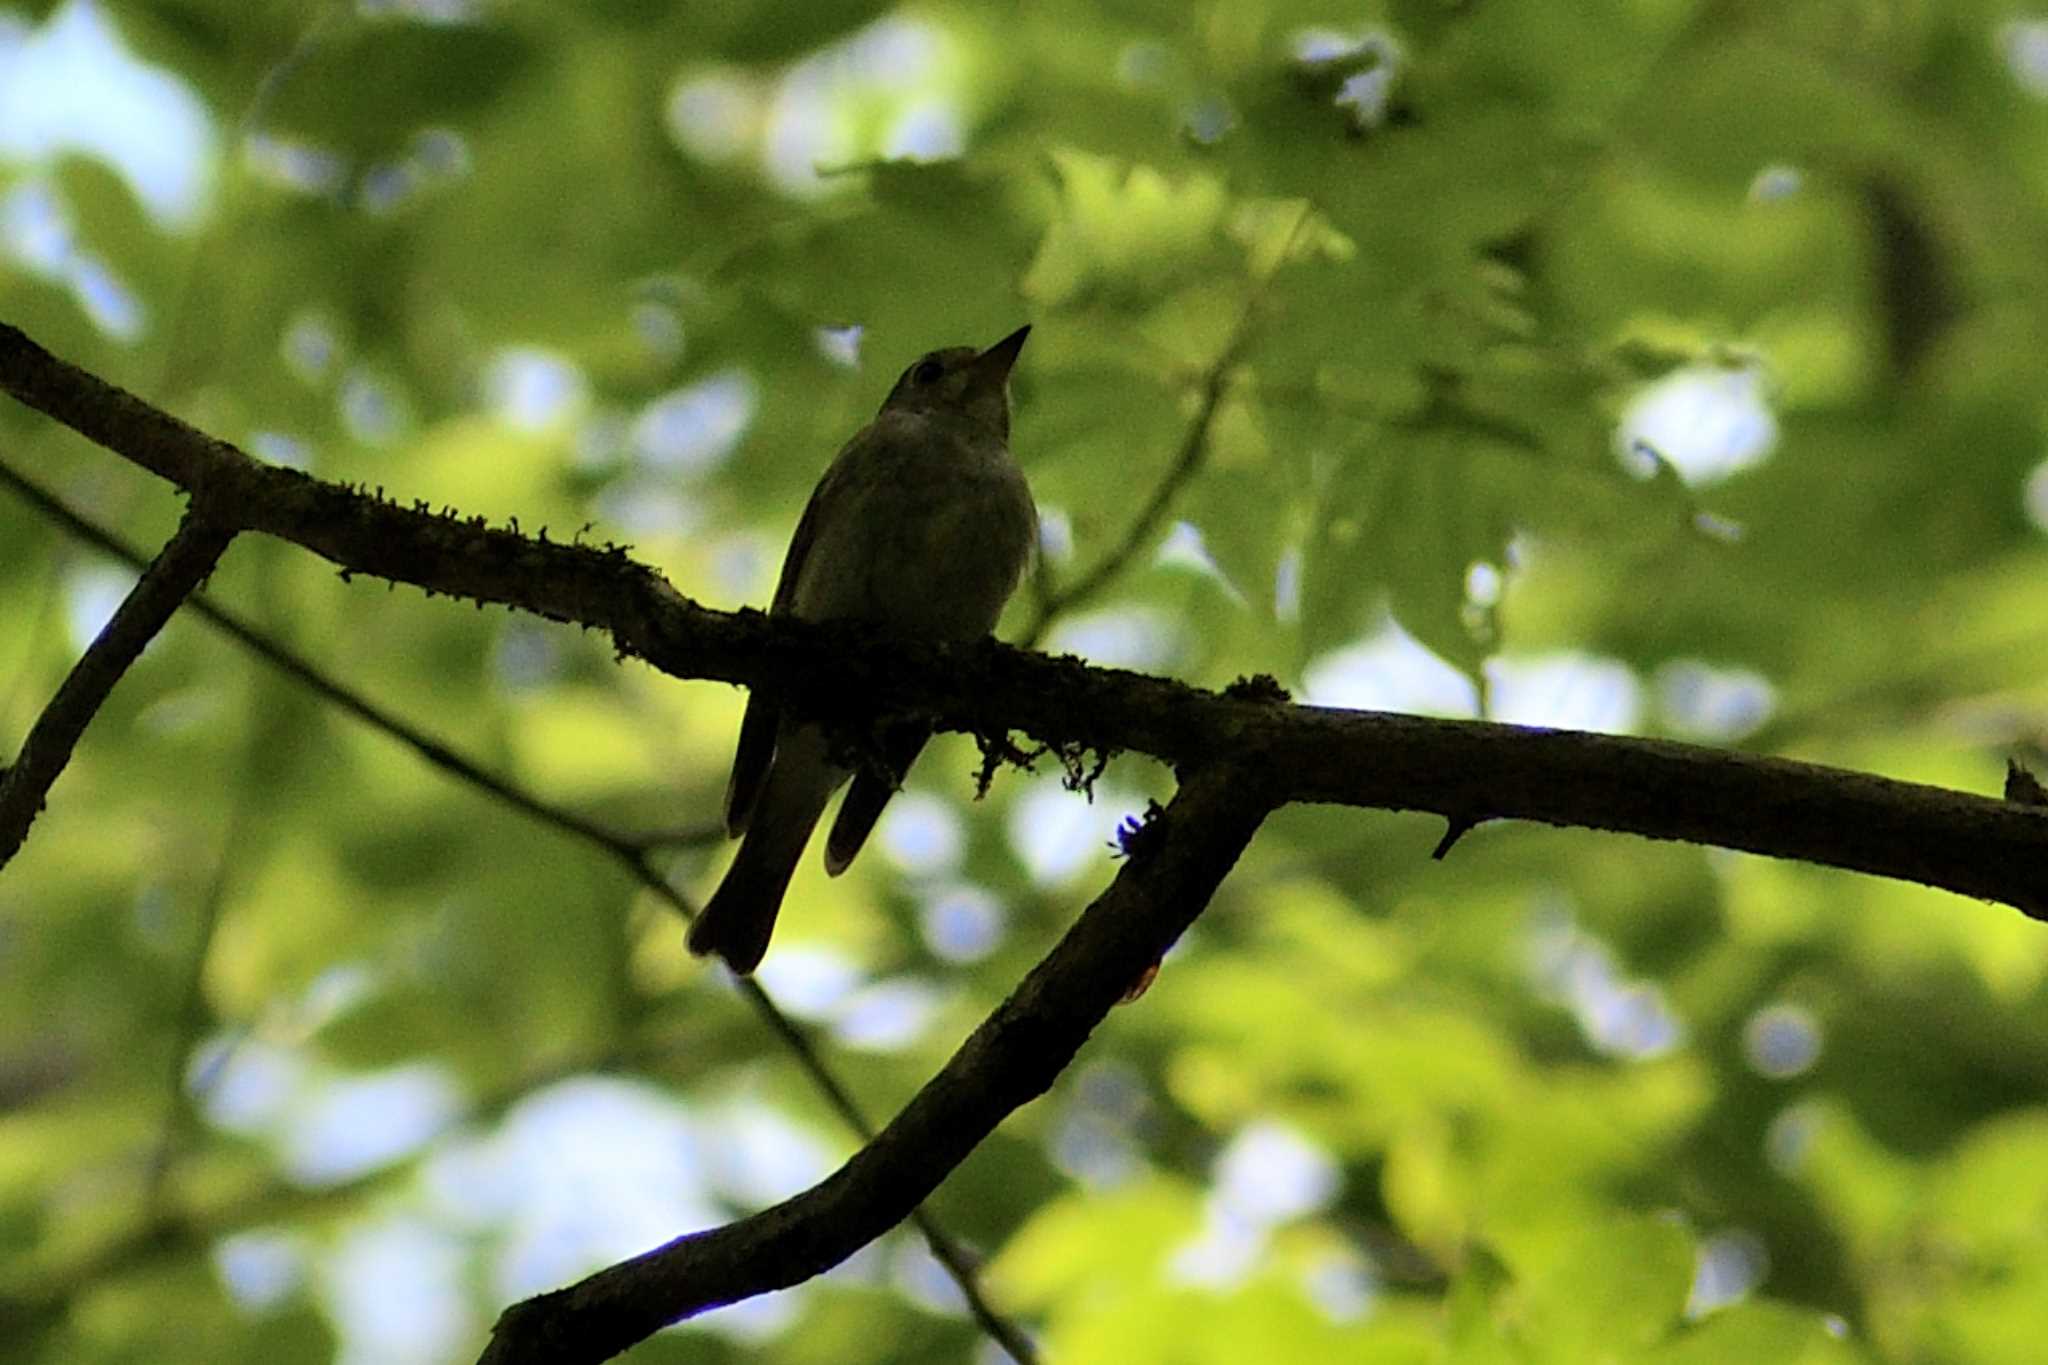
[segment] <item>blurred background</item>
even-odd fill
[[[763,605],[810,485],[918,353],[1035,326],[1016,381],[1015,445],[1045,516],[1042,566],[1002,635],[1211,686],[1263,670],[1308,701],[1686,738],[1995,793],[2009,754],[2040,762],[2048,689],[2048,482],[2040,363],[2048,303],[2048,12],[1990,0],[1604,0],[1550,6],[1396,0],[666,3],[515,0],[0,0],[0,319],[263,459],[553,536],[622,543],[709,606]],[[356,580],[292,546],[244,536],[208,595],[331,681],[615,843],[519,809],[185,612],[119,685],[0,884],[0,1338],[19,1361],[466,1361],[504,1304],[807,1187],[857,1145],[815,1081],[723,972],[687,958],[669,899],[708,893],[727,854],[712,832],[744,696],[616,662],[602,637]],[[928,1205],[984,1261],[984,1290],[1054,1361],[2010,1361],[2033,1357],[2048,1323],[2048,933],[2006,908],[1800,865],[1576,831],[1485,826],[1433,863],[1440,821],[1350,809],[1280,812],[1141,1001],[1115,1012],[1053,1093],[1013,1117]],[[1115,823],[1172,788],[1158,764],[1123,755],[1084,798],[1049,759],[973,801],[974,746],[936,742],[847,877],[805,860],[759,980],[872,1117],[892,1115],[1110,878]],[[918,1235],[895,1232],[818,1281],[709,1314],[635,1348],[633,1362],[1004,1361]],[[135,575],[13,490],[0,490],[0,752],[11,753]],[[12,404],[0,404],[0,463],[151,553],[182,506],[160,482]]]

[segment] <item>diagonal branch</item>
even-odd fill
[[[831,1267],[897,1223],[1013,1111],[1046,1091],[1108,1011],[1201,913],[1268,811],[1258,773],[1218,767],[1189,776],[1173,802],[1130,841],[1131,857],[1109,888],[898,1116],[848,1163],[813,1189],[725,1227],[688,1235],[571,1286],[515,1305],[500,1318],[482,1365],[570,1365],[607,1359],[668,1324],[720,1304],[802,1281]]]
[[[695,827],[636,841],[628,840],[575,813],[544,801],[507,779],[496,776],[428,734],[328,676],[313,663],[201,594],[194,594],[185,605],[275,667],[353,717],[408,746],[425,761],[539,821],[599,848],[687,920],[696,910],[651,863],[648,852],[658,847],[707,841],[704,829]],[[739,994],[790,1052],[829,1105],[863,1142],[873,1139],[876,1127],[803,1030],[752,977],[739,980]],[[977,1324],[1021,1365],[1032,1365],[1036,1353],[1024,1333],[991,1305],[980,1286],[972,1254],[922,1205],[909,1214],[936,1259],[953,1278]],[[140,567],[146,562],[139,552],[6,464],[0,462],[0,482],[75,535],[110,555]],[[151,1174],[156,1182],[176,1136],[168,1126]],[[183,1065],[173,1062],[173,1113],[181,1103]],[[211,931],[211,915],[196,952],[194,983]],[[710,837],[724,839],[723,826],[710,826]],[[217,907],[218,884],[209,902]],[[188,999],[187,1018],[197,1006]]]
[[[1513,818],[1714,845],[1907,880],[2009,904],[2048,920],[2048,810],[1818,765],[1664,741],[1286,704],[1259,687],[1214,694],[1163,678],[1084,665],[986,642],[961,647],[875,639],[858,630],[700,607],[616,546],[563,545],[373,496],[265,465],[44,351],[18,331],[0,324],[0,386],[134,462],[208,495],[245,527],[290,539],[343,567],[609,631],[619,649],[677,677],[780,686],[790,707],[849,729],[881,704],[931,715],[937,727],[995,737],[1013,728],[1074,750],[1137,750],[1177,764],[1227,759],[1272,774],[1275,799],[1430,812],[1458,824]]]
[[[50,788],[67,763],[81,734],[122,676],[175,611],[213,569],[233,537],[233,528],[210,517],[205,501],[195,500],[175,533],[70,672],[29,733],[14,764],[0,778],[0,868],[5,866],[22,844]]]

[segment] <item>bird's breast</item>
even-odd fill
[[[958,440],[927,430],[849,453],[849,466],[834,473],[845,481],[811,551],[798,587],[796,611],[814,619],[851,617],[872,620],[902,633],[942,638],[976,638],[990,631],[1025,568],[1035,534],[1035,513],[1021,473],[999,443]]]

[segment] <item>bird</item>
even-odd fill
[[[898,636],[933,641],[967,641],[987,637],[1029,565],[1037,537],[1037,512],[1027,483],[1010,450],[1009,376],[1031,328],[1027,324],[985,349],[951,347],[928,352],[905,369],[871,422],[849,439],[824,472],[799,520],[782,566],[769,614],[813,621],[859,621]],[[787,885],[833,793],[853,778],[825,842],[824,863],[834,877],[850,865],[931,732],[917,719],[891,721],[874,736],[875,759],[854,773],[818,726],[786,715],[770,694],[752,692],[740,728],[723,812],[727,836],[742,838],[736,857],[687,933],[692,953],[718,956],[740,976],[753,972],[765,953]]]

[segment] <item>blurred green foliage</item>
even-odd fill
[[[1400,0],[980,4],[105,1],[0,5],[0,103],[72,60],[49,35],[93,25],[200,101],[211,139],[189,221],[166,221],[136,178],[178,155],[127,105],[134,164],[86,140],[0,143],[0,314],[55,350],[270,458],[553,535],[620,540],[708,604],[763,603],[806,490],[913,356],[1035,323],[1017,385],[1016,446],[1050,522],[1048,591],[1099,562],[1194,443],[1192,474],[1108,589],[1053,621],[1049,642],[1214,685],[1260,670],[1317,694],[1610,723],[1992,792],[2007,754],[2041,756],[2048,588],[2041,364],[2048,298],[2048,27],[1989,0],[1615,0],[1559,5]],[[933,1212],[989,1257],[989,1291],[1061,1361],[2001,1362],[2033,1358],[2048,1324],[2048,939],[2010,910],[1816,869],[1567,831],[1487,827],[1434,863],[1429,821],[1353,810],[1280,813],[1143,1001],[1117,1012],[1055,1093],[1018,1115],[939,1192]],[[0,886],[0,1332],[19,1361],[463,1360],[503,1302],[761,1201],[852,1143],[775,1038],[683,947],[675,917],[598,851],[458,782],[186,617],[123,680]],[[805,865],[766,971],[873,1114],[901,1105],[1110,876],[1109,827],[1170,779],[1142,758],[1117,761],[1093,802],[1014,774],[972,804],[970,746],[935,744],[880,845],[838,882]],[[209,591],[336,678],[548,801],[629,833],[699,827],[714,814],[741,699],[613,662],[602,639],[357,581],[290,546],[237,543]],[[992,1359],[902,1233],[775,1311],[654,1338],[634,1361]],[[0,750],[17,745],[125,576],[20,502],[0,497]],[[139,544],[161,543],[178,503],[149,477],[8,404],[0,457]],[[660,1156],[612,1129],[520,1149],[533,1190],[600,1169],[646,1192],[647,1227],[581,1186],[551,1216],[466,1176],[564,1092],[643,1114]],[[1616,433],[1671,376],[1728,390],[1761,458],[1721,473]],[[701,894],[723,855],[685,839],[662,863]]]

